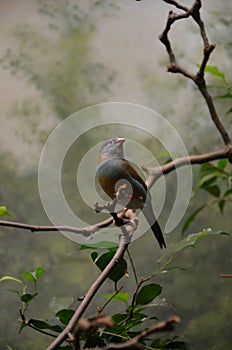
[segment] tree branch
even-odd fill
[[[183,166],[193,164],[202,164],[211,161],[224,158],[228,158],[232,164],[232,144],[228,144],[223,148],[216,151],[203,154],[199,155],[194,155],[187,157],[176,158],[176,159],[164,165],[150,168],[142,166],[143,170],[147,173],[146,185],[147,183],[148,188],[151,188],[154,183],[162,176],[167,174],[176,169]]]
[[[16,228],[28,230],[32,232],[51,231],[56,231],[54,232],[61,231],[72,232],[76,233],[81,234],[86,237],[90,236],[91,235],[101,229],[109,226],[113,222],[113,218],[112,217],[108,218],[108,219],[90,226],[85,227],[81,228],[70,226],[48,226],[32,225],[16,222],[7,221],[3,220],[0,220],[0,226]]]
[[[97,279],[93,283],[86,294],[84,298],[66,327],[65,328],[52,343],[48,346],[47,350],[52,350],[57,348],[61,344],[68,338],[70,333],[72,332],[78,321],[90,303],[92,299],[98,290],[107,278],[109,274],[117,264],[121,261],[134,233],[137,227],[137,219],[133,211],[128,211],[126,216],[130,216],[130,221],[123,226],[119,226],[122,232],[120,236],[119,246],[113,258],[101,273]]]
[[[108,344],[107,346],[103,347],[97,347],[93,349],[89,349],[92,350],[137,350],[135,349],[141,350],[146,348],[140,343],[142,339],[156,332],[163,331],[169,331],[173,329],[173,324],[176,323],[180,323],[180,319],[179,317],[175,315],[176,316],[172,316],[167,319],[163,321],[161,321],[152,326],[147,328],[140,333],[135,337],[123,343],[115,344]]]
[[[206,84],[204,77],[204,71],[211,54],[216,46],[215,44],[210,44],[205,30],[204,23],[201,19],[200,10],[202,5],[200,0],[195,0],[192,6],[189,8],[181,5],[175,1],[171,1],[163,0],[164,2],[169,3],[175,6],[180,9],[186,11],[183,13],[177,14],[170,10],[168,17],[166,25],[163,31],[159,37],[160,41],[165,45],[169,58],[170,64],[167,68],[167,72],[179,73],[192,80],[197,86],[199,90],[204,98],[209,110],[210,115],[212,120],[219,132],[225,144],[226,145],[230,144],[231,140],[227,132],[218,115],[211,96],[207,89]],[[174,22],[181,19],[190,17],[191,16],[198,25],[203,42],[203,58],[198,71],[195,75],[178,64],[168,36],[171,27]]]

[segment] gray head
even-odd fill
[[[100,152],[98,162],[100,163],[106,159],[119,158],[124,158],[124,155],[123,144],[125,140],[125,138],[112,137],[112,138],[103,142]]]

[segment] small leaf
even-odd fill
[[[162,288],[160,285],[156,284],[148,284],[141,288],[141,289],[137,295],[136,300],[136,305],[144,305],[149,303],[159,295],[161,294]]]
[[[216,96],[215,98],[217,99],[221,99],[232,98],[232,94],[231,93],[227,93],[225,94]]]
[[[67,325],[70,320],[74,314],[75,312],[74,310],[68,309],[65,309],[58,311],[55,316],[59,318],[61,322],[65,325]]]
[[[19,335],[26,326],[27,328],[27,323],[26,322],[22,322],[19,329]]]
[[[105,299],[111,299],[112,297],[112,300],[118,300],[116,301],[126,302],[124,303],[128,302],[129,298],[130,298],[130,294],[128,293],[122,292],[120,292],[115,295],[114,294],[116,293],[112,293],[106,294],[104,296]]]
[[[125,274],[127,268],[127,264],[124,258],[121,262],[117,264],[109,274],[108,276],[112,281],[116,282],[122,278]],[[100,256],[95,260],[94,261],[101,271],[103,271],[105,268],[107,266],[114,256],[115,252],[114,251],[110,251],[110,252],[105,253]]]
[[[218,205],[221,212],[223,215],[224,209],[226,202],[225,200],[220,200],[222,201],[219,201]]]
[[[21,301],[25,302],[26,303],[27,303],[33,299],[37,294],[38,296],[38,293],[34,294],[34,295],[27,293],[28,294],[23,294],[21,297]]]
[[[93,262],[95,262],[95,261],[98,257],[98,253],[97,252],[93,252],[92,254],[91,252],[91,257]]]
[[[22,281],[18,279],[11,276],[4,276],[0,278],[0,282],[8,280],[10,280],[20,283],[22,283]]]
[[[222,170],[226,167],[228,163],[228,159],[224,158],[219,160],[217,165],[220,170]]]
[[[210,174],[214,172],[215,173],[216,171],[216,173],[218,172],[217,168],[216,168],[210,163],[205,163],[201,165],[200,171],[201,177],[206,176],[204,175]]]
[[[185,232],[193,221],[194,221],[196,217],[206,206],[207,205],[202,205],[202,206],[196,209],[187,219],[183,226],[182,230],[182,234],[185,233]]]
[[[45,270],[44,269],[43,267],[38,267],[35,272],[35,276],[37,280],[43,275]]]
[[[14,216],[10,213],[8,211],[6,207],[7,206],[0,206],[0,216],[12,216],[10,217]]]
[[[98,242],[94,244],[82,245],[79,250],[94,249],[117,249],[118,245],[119,244],[109,241],[102,241]]]
[[[211,173],[211,174],[206,175],[202,177],[198,183],[196,184],[195,188],[205,188],[210,186],[214,183],[217,178],[217,176],[216,175]]]
[[[231,188],[227,190],[226,190],[223,196],[224,197],[228,196],[228,195],[232,194],[232,188]]]
[[[34,272],[26,272],[22,274],[21,273],[21,277],[22,277],[27,280],[29,280],[34,282],[38,281],[37,280],[34,274],[32,273]]]
[[[216,197],[219,197],[220,195],[220,189],[218,185],[214,185],[214,186],[205,187],[204,190],[205,190],[211,194],[212,195]]]
[[[34,319],[31,319],[28,321],[28,325],[32,325],[37,328],[39,329],[43,329],[52,330],[52,331],[60,333],[62,330],[62,328],[58,325],[50,325],[47,323],[43,321]]]
[[[190,246],[194,246],[196,243],[198,241],[208,236],[219,235],[229,235],[229,233],[222,231],[212,231],[212,229],[205,229],[201,231],[201,232],[189,235],[183,239],[175,246],[173,251],[174,255],[185,248]]]
[[[217,67],[216,66],[208,65],[205,68],[205,72],[208,73],[209,73],[222,79],[225,80],[225,76],[223,72],[219,71]]]

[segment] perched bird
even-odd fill
[[[104,192],[113,200],[120,186],[125,185],[127,194],[124,199],[126,199],[126,203],[121,203],[128,209],[141,209],[161,248],[166,247],[165,241],[160,227],[155,217],[152,205],[150,194],[144,181],[129,161],[124,158],[123,144],[126,139],[114,137],[103,143],[100,152],[98,162],[99,164],[96,172],[96,176]]]

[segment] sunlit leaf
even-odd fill
[[[6,207],[7,206],[0,206],[0,216],[14,216],[10,213],[9,213]]]
[[[35,272],[35,276],[37,280],[43,275],[45,270],[44,269],[43,267],[38,267]]]
[[[29,280],[34,282],[38,281],[37,280],[35,276],[35,273],[31,272],[26,272],[22,274],[21,273],[21,277],[22,277],[27,280]]]
[[[116,301],[126,302],[124,303],[128,302],[129,298],[130,298],[130,294],[129,293],[121,292],[120,292],[115,295],[115,293],[113,293],[105,294],[104,297],[106,299],[111,299],[112,297],[112,300],[118,300]]]
[[[218,162],[217,167],[221,170],[222,170],[226,167],[228,163],[228,159],[224,158],[222,160],[221,158]]]
[[[136,299],[136,305],[144,305],[149,303],[157,297],[161,293],[162,289],[162,288],[160,285],[152,283],[153,284],[144,285],[138,293]]]
[[[225,80],[225,76],[223,72],[219,71],[217,67],[216,66],[208,65],[205,68],[205,72],[208,73],[209,73],[222,79]]]

